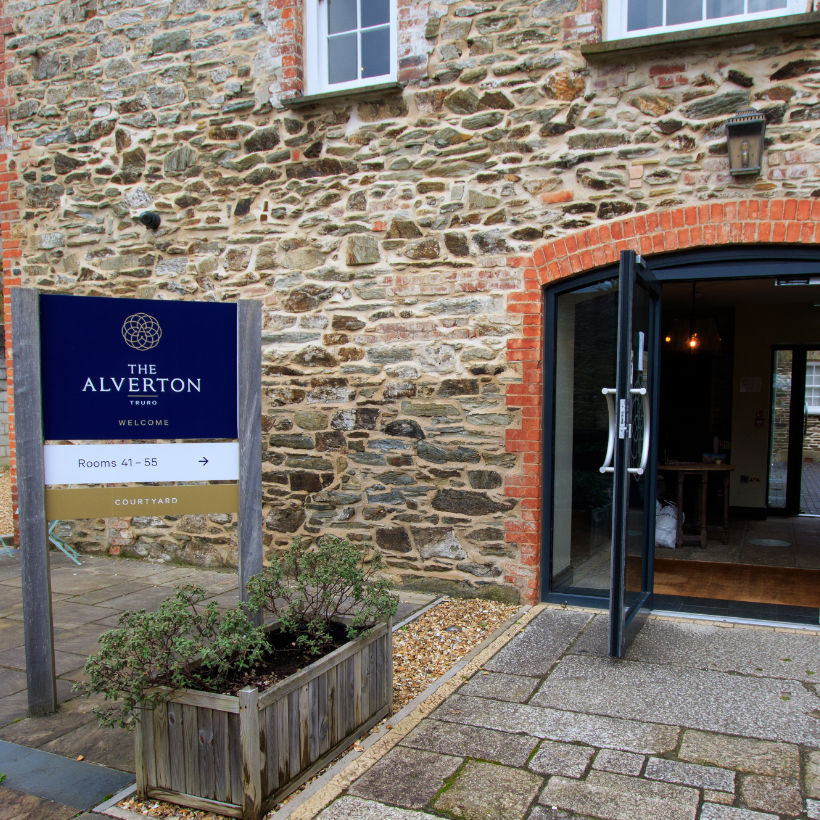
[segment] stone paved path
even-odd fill
[[[606,615],[548,607],[517,636],[318,816],[320,820],[433,820],[444,817],[472,820],[754,820],[820,820],[820,631],[756,628],[650,617],[622,662],[604,657]]]

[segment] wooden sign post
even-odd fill
[[[236,383],[236,415],[232,421],[228,412],[213,433],[208,431],[208,403],[200,414],[188,404],[174,406],[172,391],[182,393],[188,383],[196,394],[203,388],[199,379],[166,378],[155,374],[158,364],[128,364],[130,375],[87,377],[76,401],[94,402],[99,386],[101,427],[94,430],[93,412],[76,413],[69,391],[77,389],[77,379],[67,381],[68,388],[55,397],[51,380],[43,378],[45,351],[50,349],[65,357],[64,349],[41,334],[41,296],[35,289],[14,288],[11,292],[13,351],[14,402],[22,589],[29,715],[44,715],[55,711],[57,706],[46,511],[44,430],[59,430],[50,439],[115,439],[105,424],[113,424],[111,397],[122,388],[133,391],[170,388],[167,395],[138,396],[148,400],[129,404],[168,405],[174,438],[208,439],[238,436],[239,600],[247,600],[247,579],[262,569],[261,434],[261,304],[249,301],[239,301],[233,332],[224,337],[231,350],[236,342],[236,355],[226,366]],[[130,502],[128,487],[49,491],[60,496],[60,519],[102,517]],[[236,484],[179,485],[179,498],[134,499],[146,503],[186,504],[183,489],[196,492],[192,504],[216,504],[210,512],[236,512]],[[55,296],[48,295],[50,314],[58,328],[65,317],[56,307],[76,305],[87,311],[98,311],[111,332],[105,302],[122,303],[136,300],[99,299]],[[143,312],[129,316],[151,324],[154,335],[151,345],[140,347],[125,339],[132,349],[143,352],[157,346],[163,330],[156,317]],[[136,429],[122,433],[136,440],[156,428],[139,426],[157,420],[150,416],[127,421]],[[164,301],[156,309],[170,332],[174,330],[174,308]],[[91,353],[79,357],[90,372],[94,365],[93,349],[107,350],[93,339]],[[66,358],[62,367],[48,363],[64,379],[73,362]],[[215,303],[203,303],[201,312],[213,318]],[[73,509],[72,492],[84,502]],[[77,423],[84,425],[82,434],[71,433]],[[191,310],[192,302],[179,302],[186,312]],[[159,468],[159,458],[144,459]],[[152,307],[146,300],[139,300],[139,307]],[[123,320],[115,317],[117,333]],[[218,345],[206,355],[215,356]],[[44,408],[52,408],[44,420]],[[162,445],[181,448],[187,445]]]

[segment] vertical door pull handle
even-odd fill
[[[599,469],[600,473],[614,472],[614,466],[612,466],[612,459],[614,455],[616,431],[616,422],[615,399],[616,390],[612,388],[602,388],[602,393],[606,399],[608,411],[608,438],[606,456],[603,464]]]

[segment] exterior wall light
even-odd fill
[[[136,217],[136,220],[152,231],[156,231],[159,227],[161,223],[161,218],[158,212],[152,211],[146,211]]]
[[[764,138],[766,121],[764,115],[752,109],[742,111],[726,122],[727,142],[730,169],[730,173],[734,176],[749,175],[757,175],[761,172]]]

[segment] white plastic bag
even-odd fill
[[[656,527],[655,542],[656,546],[669,548],[672,549],[676,548],[677,534],[677,508],[675,504],[667,501],[663,504],[656,502]]]

